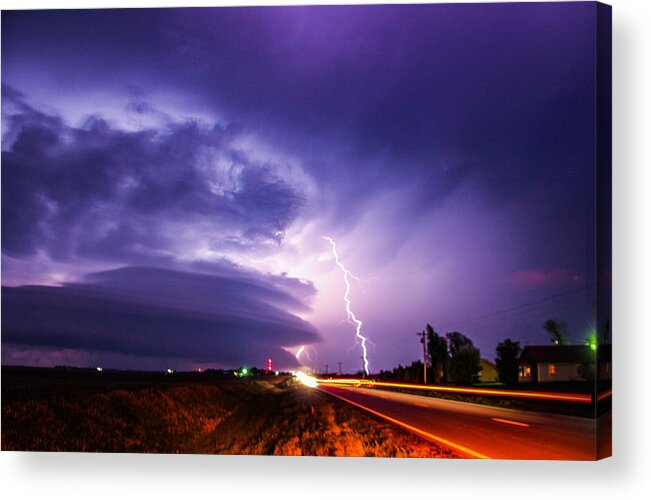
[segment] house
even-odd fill
[[[518,378],[520,383],[540,383],[594,380],[597,354],[594,349],[587,345],[546,345],[544,346],[525,346],[522,352],[519,363]]]
[[[496,382],[498,379],[498,374],[497,369],[495,364],[485,359],[480,359],[481,366],[481,370],[479,373],[479,382],[486,383]]]

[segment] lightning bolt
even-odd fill
[[[344,296],[344,301],[348,318],[355,324],[356,330],[355,334],[361,345],[364,364],[364,369],[367,375],[369,374],[369,367],[366,343],[367,342],[367,338],[361,334],[363,324],[361,320],[358,319],[352,310],[350,296],[350,282],[349,277],[353,276],[344,265],[340,261],[336,248],[336,244],[334,240],[327,236],[323,236],[331,245],[337,266],[342,270],[346,289]]]
[[[300,358],[301,354],[305,354],[305,356],[307,359],[307,360],[311,362],[312,360],[309,354],[308,349],[307,351],[304,345],[301,345],[301,346],[297,352],[296,352],[295,356],[298,361],[300,361]]]

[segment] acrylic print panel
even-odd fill
[[[610,279],[610,6],[586,2],[92,10],[3,11],[2,18],[2,450],[592,460],[610,455],[611,354]]]

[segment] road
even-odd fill
[[[320,384],[320,390],[353,404],[431,440],[452,448],[464,457],[506,459],[595,460],[595,434],[596,424],[595,420],[547,413],[531,412],[441,399],[382,390]],[[605,418],[610,419],[610,413]]]

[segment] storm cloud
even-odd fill
[[[88,276],[83,283],[67,283],[60,287],[42,286],[2,287],[2,311],[3,359],[8,360],[25,350],[95,352],[93,359],[109,365],[121,357],[150,357],[175,360],[185,368],[212,366],[237,366],[242,363],[261,366],[268,357],[272,357],[278,366],[292,367],[296,360],[282,347],[314,343],[321,340],[314,327],[289,311],[305,312],[310,309],[297,295],[304,295],[310,285],[287,281],[284,288],[263,276],[225,269],[221,276],[143,267],[127,267]]]
[[[192,247],[215,252],[227,247],[235,247],[243,251],[281,243],[285,230],[296,218],[304,202],[300,184],[282,173],[283,165],[253,161],[231,144],[237,133],[227,127],[189,119],[183,122],[166,121],[157,128],[128,131],[113,127],[99,116],[91,116],[79,127],[68,126],[57,116],[38,111],[26,103],[18,92],[4,86],[3,91],[5,134],[2,155],[2,252],[13,257],[27,257],[42,251],[55,260],[64,261],[77,257],[118,261],[140,261],[144,258],[161,258],[192,253]]]

